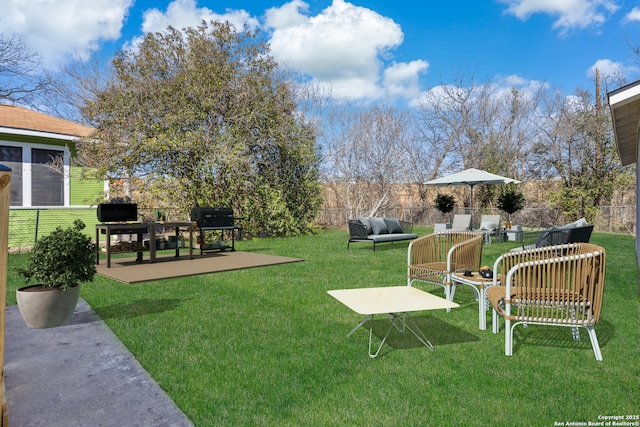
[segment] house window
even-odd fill
[[[11,179],[10,202],[10,206],[23,206],[23,187],[22,148],[19,147],[5,146],[0,145],[0,162],[11,169]]]
[[[32,206],[64,206],[64,174],[53,167],[54,164],[63,165],[62,159],[64,155],[63,151],[40,149],[32,148],[32,169],[31,173],[32,191]]]

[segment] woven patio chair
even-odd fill
[[[483,234],[469,231],[446,230],[425,236],[412,241],[408,249],[408,286],[412,286],[415,281],[438,285],[444,288],[445,298],[451,302],[453,296],[451,289],[451,274],[456,271],[463,271],[467,270],[478,271],[481,261],[483,241]]]
[[[498,259],[493,269],[502,275],[501,286],[491,286],[488,290],[488,298],[493,308],[493,333],[499,332],[498,319],[499,314],[505,319],[505,354],[510,357],[513,352],[513,331],[517,325],[542,325],[571,327],[574,341],[580,341],[579,327],[585,328],[588,332],[596,359],[602,361],[602,356],[594,327],[599,321],[601,311],[606,263],[605,258],[605,251],[602,247],[587,243],[572,243],[507,253]]]

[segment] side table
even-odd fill
[[[514,226],[510,229],[503,229],[502,231],[504,236],[504,240],[507,241],[514,241],[518,243],[522,243],[523,241],[523,232],[521,228],[521,226]]]
[[[479,272],[472,272],[472,276],[464,276],[463,272],[454,272],[451,277],[452,286],[451,289],[450,299],[452,302],[456,289],[456,285],[466,285],[472,287],[478,301],[479,327],[480,330],[486,330],[486,313],[488,308],[487,299],[487,288],[493,285],[500,285],[499,277],[495,282],[493,278],[483,278]]]

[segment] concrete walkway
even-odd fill
[[[7,308],[5,347],[5,383],[10,427],[76,427],[96,426],[111,427],[160,426],[173,427],[192,426],[192,424],[83,299],[81,297],[70,324],[61,327],[45,329],[30,329],[23,320],[16,305]]]

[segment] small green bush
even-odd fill
[[[58,227],[48,235],[44,236],[37,240],[30,254],[26,267],[17,269],[18,274],[24,277],[27,284],[33,279],[44,287],[57,288],[64,290],[68,288],[77,286],[82,282],[92,281],[96,272],[95,263],[96,246],[89,237],[82,232],[86,225],[80,219],[76,219],[71,227],[64,229]]]
[[[438,194],[435,199],[435,208],[437,209],[444,215],[453,211],[456,205],[455,197],[451,195],[442,194]]]

